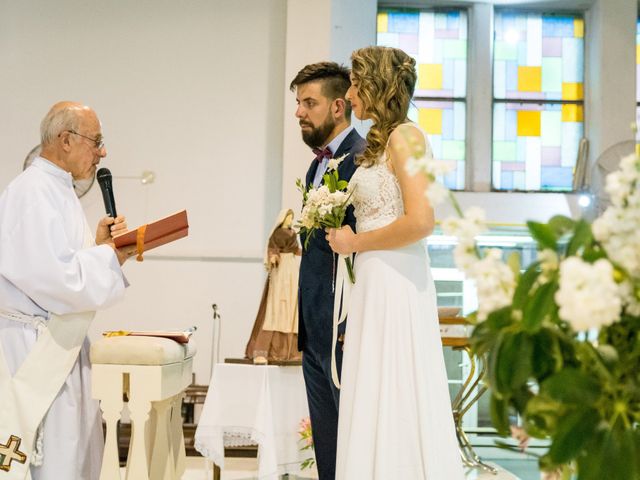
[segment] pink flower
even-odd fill
[[[311,425],[310,418],[306,417],[302,419],[301,420],[299,424],[299,434],[301,435],[310,434],[311,432]]]
[[[525,451],[528,446],[529,440],[530,439],[528,435],[523,428],[517,426],[511,425],[511,434],[512,438],[513,438],[519,442],[519,446],[522,451]]]

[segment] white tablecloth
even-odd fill
[[[195,449],[224,469],[224,446],[237,446],[258,443],[258,474],[260,479],[277,479],[279,475],[287,473],[299,473],[300,462],[314,454],[308,450],[301,452],[298,432],[300,420],[309,415],[301,366],[258,366],[219,363],[215,366],[209,389],[195,435]]]

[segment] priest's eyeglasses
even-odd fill
[[[81,134],[73,130],[67,130],[67,132],[74,134],[94,142],[96,150],[101,150],[104,146],[104,138],[99,134],[96,138],[92,138]]]

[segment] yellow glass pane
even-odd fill
[[[542,76],[542,67],[540,66],[533,67],[527,66],[518,66],[518,90],[524,92],[541,92]]]
[[[574,37],[579,38],[583,38],[584,36],[584,21],[585,20],[576,18],[575,20],[574,18]]]
[[[580,83],[573,83],[563,82],[562,87],[562,100],[583,100],[583,83],[579,82]]]
[[[388,14],[386,13],[379,13],[377,16],[377,31],[380,33],[384,33],[388,32]]]
[[[562,106],[562,122],[583,122],[583,105],[567,104]]]
[[[442,70],[442,64],[419,64],[419,88],[429,90],[441,90],[443,82],[442,79],[443,75]]]
[[[517,111],[517,136],[540,136],[541,126],[541,111]]]
[[[419,118],[418,120],[419,124],[426,133],[431,134],[442,134],[442,109],[434,109],[424,108],[419,110]]]

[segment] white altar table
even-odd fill
[[[209,389],[195,435],[195,449],[224,470],[224,447],[258,444],[258,474],[260,479],[276,480],[282,474],[298,474],[300,463],[314,453],[307,450],[301,453],[298,432],[300,420],[309,415],[301,366],[261,366],[217,363],[215,366]]]

